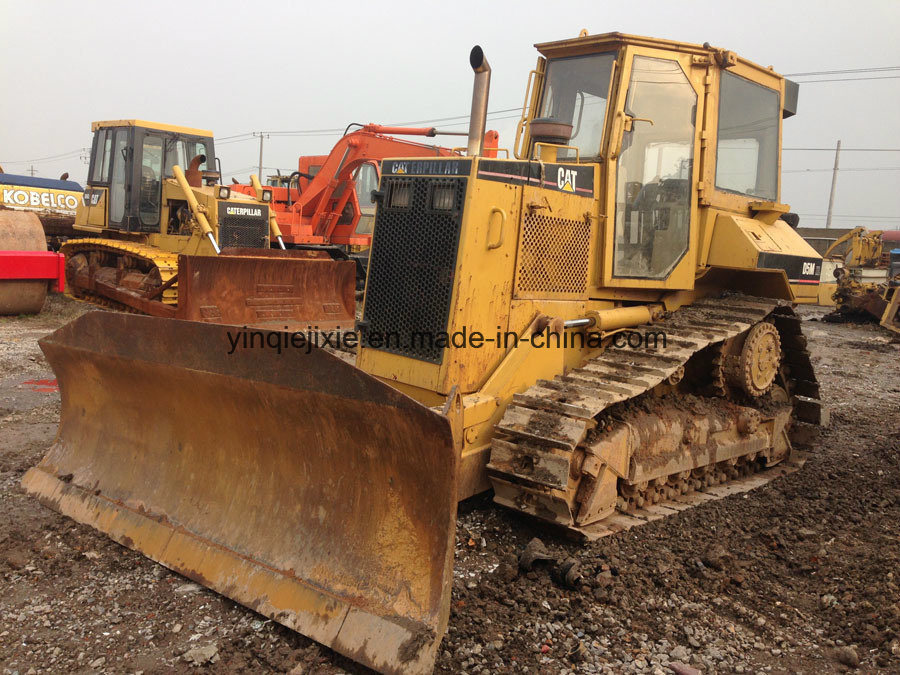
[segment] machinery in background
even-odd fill
[[[44,228],[34,212],[14,210],[0,213],[0,315],[32,314],[40,312],[44,304],[48,290],[64,291],[64,256],[47,250]]]
[[[60,249],[65,255],[68,290],[77,297],[158,316],[237,324],[303,327],[307,325],[353,325],[355,307],[352,263],[335,263],[326,255],[315,252],[270,251],[270,241],[280,240],[280,233],[270,213],[271,190],[261,191],[258,200],[219,184],[213,137],[209,131],[136,120],[96,122],[88,178],[73,230],[90,236],[67,240]]]
[[[402,127],[369,124],[350,126],[327,156],[300,156],[298,170],[278,182],[283,184],[279,187],[272,187],[271,211],[287,248],[327,251],[334,259],[351,259],[357,263],[357,278],[360,288],[364,282],[371,240],[375,207],[371,194],[377,188],[380,177],[380,162],[387,157],[446,157],[461,153],[457,150],[415,142],[394,137],[399,135],[429,137],[441,135],[466,135],[466,132],[445,132],[432,127],[424,128]],[[263,187],[253,183],[249,184],[232,184],[231,189],[258,198]],[[485,147],[489,157],[497,152],[498,136],[496,130],[485,133]],[[353,126],[360,126],[355,131],[348,131]]]
[[[47,247],[54,251],[59,249],[60,245],[74,234],[73,226],[78,205],[81,200],[83,189],[77,182],[68,180],[68,174],[63,174],[59,180],[5,173],[0,167],[0,223],[4,222],[4,210],[32,212],[39,218],[45,234]]]
[[[893,296],[893,290],[897,282],[890,258],[892,249],[900,245],[900,230],[882,231],[871,231],[858,226],[834,242],[825,253],[824,259],[835,263],[833,274],[836,281],[832,297],[835,310],[823,319],[835,322],[851,320],[878,321],[889,326],[894,322],[887,320],[888,308]]]
[[[818,270],[821,258],[781,216],[779,158],[782,119],[796,112],[797,85],[725,49],[614,33],[581,37],[536,45],[541,55],[531,74],[513,158],[486,157],[483,144],[491,70],[480,47],[469,54],[475,78],[466,156],[383,160],[356,365],[284,332],[237,336],[228,327],[110,313],[87,314],[40,342],[62,386],[62,413],[57,441],[22,480],[26,490],[62,513],[382,673],[430,673],[450,614],[457,501],[493,487],[496,503],[587,538],[605,536],[769,480],[793,459],[792,430],[803,422],[827,422],[800,320],[789,306],[799,292],[813,296]]]
[[[886,302],[886,307],[880,319],[880,325],[900,335],[900,293],[897,292],[900,287],[900,248],[895,248],[889,252],[889,265],[888,280],[885,288],[883,292],[883,296]]]

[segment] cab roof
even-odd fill
[[[557,41],[538,43],[533,46],[544,56],[550,58],[564,57],[613,50],[625,45],[631,45],[662,49],[701,56],[725,54],[731,54],[727,50],[711,46],[708,42],[701,45],[665,39],[633,35],[615,32],[581,36]],[[767,68],[734,54],[737,61],[763,72],[780,77],[772,68]]]
[[[122,120],[96,121],[91,124],[91,131],[94,132],[102,128],[125,127],[139,127],[148,129],[178,133],[182,134],[213,138],[212,131],[181,126],[136,119],[126,119]]]

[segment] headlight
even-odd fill
[[[272,194],[273,194],[271,190],[263,189],[262,192],[262,201],[266,203],[270,203],[272,200]]]
[[[445,186],[436,186],[433,191],[432,198],[432,208],[436,210],[452,210],[455,206],[455,190],[453,187]]]
[[[411,191],[409,183],[395,183],[391,186],[390,193],[390,208],[407,208],[410,204]]]
[[[228,200],[230,197],[231,191],[230,187],[226,186],[220,186],[218,189],[218,199],[223,200]]]

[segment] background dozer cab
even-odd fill
[[[298,162],[298,170],[286,177],[284,186],[271,188],[272,196],[270,205],[285,245],[289,248],[327,251],[336,259],[352,259],[357,262],[357,280],[364,285],[375,207],[371,194],[378,186],[381,159],[393,156],[416,157],[436,157],[462,154],[458,150],[416,142],[394,137],[400,135],[432,138],[441,135],[465,135],[465,132],[446,132],[431,127],[423,128],[388,126],[368,124],[344,134],[327,156],[302,156]],[[260,197],[263,186],[236,184],[231,188],[251,196]],[[497,148],[498,132],[491,130],[485,133],[486,152],[490,155]]]
[[[106,304],[121,305],[153,315],[215,322],[272,326],[351,325],[354,319],[353,264],[332,262],[327,255],[308,252],[269,251],[270,241],[280,241],[280,234],[269,210],[270,192],[253,199],[218,183],[212,132],[138,120],[95,122],[88,182],[76,215],[75,230],[95,235],[67,241],[61,248],[67,259],[67,279],[71,293]]]
[[[60,380],[63,402],[61,432],[44,460],[24,477],[25,488],[52,506],[183,573],[382,672],[429,672],[448,620],[456,501],[493,486],[496,502],[588,537],[598,537],[688,507],[693,489],[715,490],[720,481],[759,486],[792,456],[790,432],[797,420],[826,421],[800,323],[790,306],[793,279],[817,279],[820,258],[780,216],[780,121],[794,110],[797,91],[781,76],[722,49],[612,33],[542,44],[520,124],[515,160],[482,156],[490,69],[479,47],[469,57],[476,76],[466,157],[386,159],[383,164],[356,368],[317,348],[267,349],[232,342],[225,328],[126,316],[86,316],[45,339],[42,345]],[[153,329],[156,340],[109,349],[104,336]],[[148,406],[134,381],[159,387],[170,406]],[[198,354],[172,359],[173,344],[203,344]]]

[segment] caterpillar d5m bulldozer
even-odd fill
[[[270,250],[270,242],[281,241],[280,231],[270,214],[271,190],[261,190],[255,199],[219,184],[220,172],[215,170],[214,139],[209,131],[136,120],[93,122],[94,137],[87,184],[76,214],[74,230],[94,236],[68,240],[63,246],[69,292],[77,297],[157,316],[232,324],[300,328],[310,325],[352,327],[355,309],[353,263],[334,263],[326,253]]]
[[[25,475],[24,487],[50,506],[181,573],[381,672],[429,672],[448,622],[457,501],[492,487],[498,504],[588,537],[602,536],[765,481],[792,460],[791,429],[801,421],[826,421],[800,323],[791,308],[793,279],[816,280],[820,257],[781,218],[779,165],[782,119],[795,111],[797,88],[776,73],[723,49],[613,33],[539,44],[540,59],[531,76],[513,159],[481,154],[491,69],[478,46],[469,57],[476,76],[466,157],[384,159],[355,367],[322,348],[288,344],[286,333],[268,333],[269,349],[226,327],[126,315],[88,314],[41,341],[61,385],[62,409],[59,436],[41,463]],[[139,343],[126,337],[137,333],[155,336]]]

